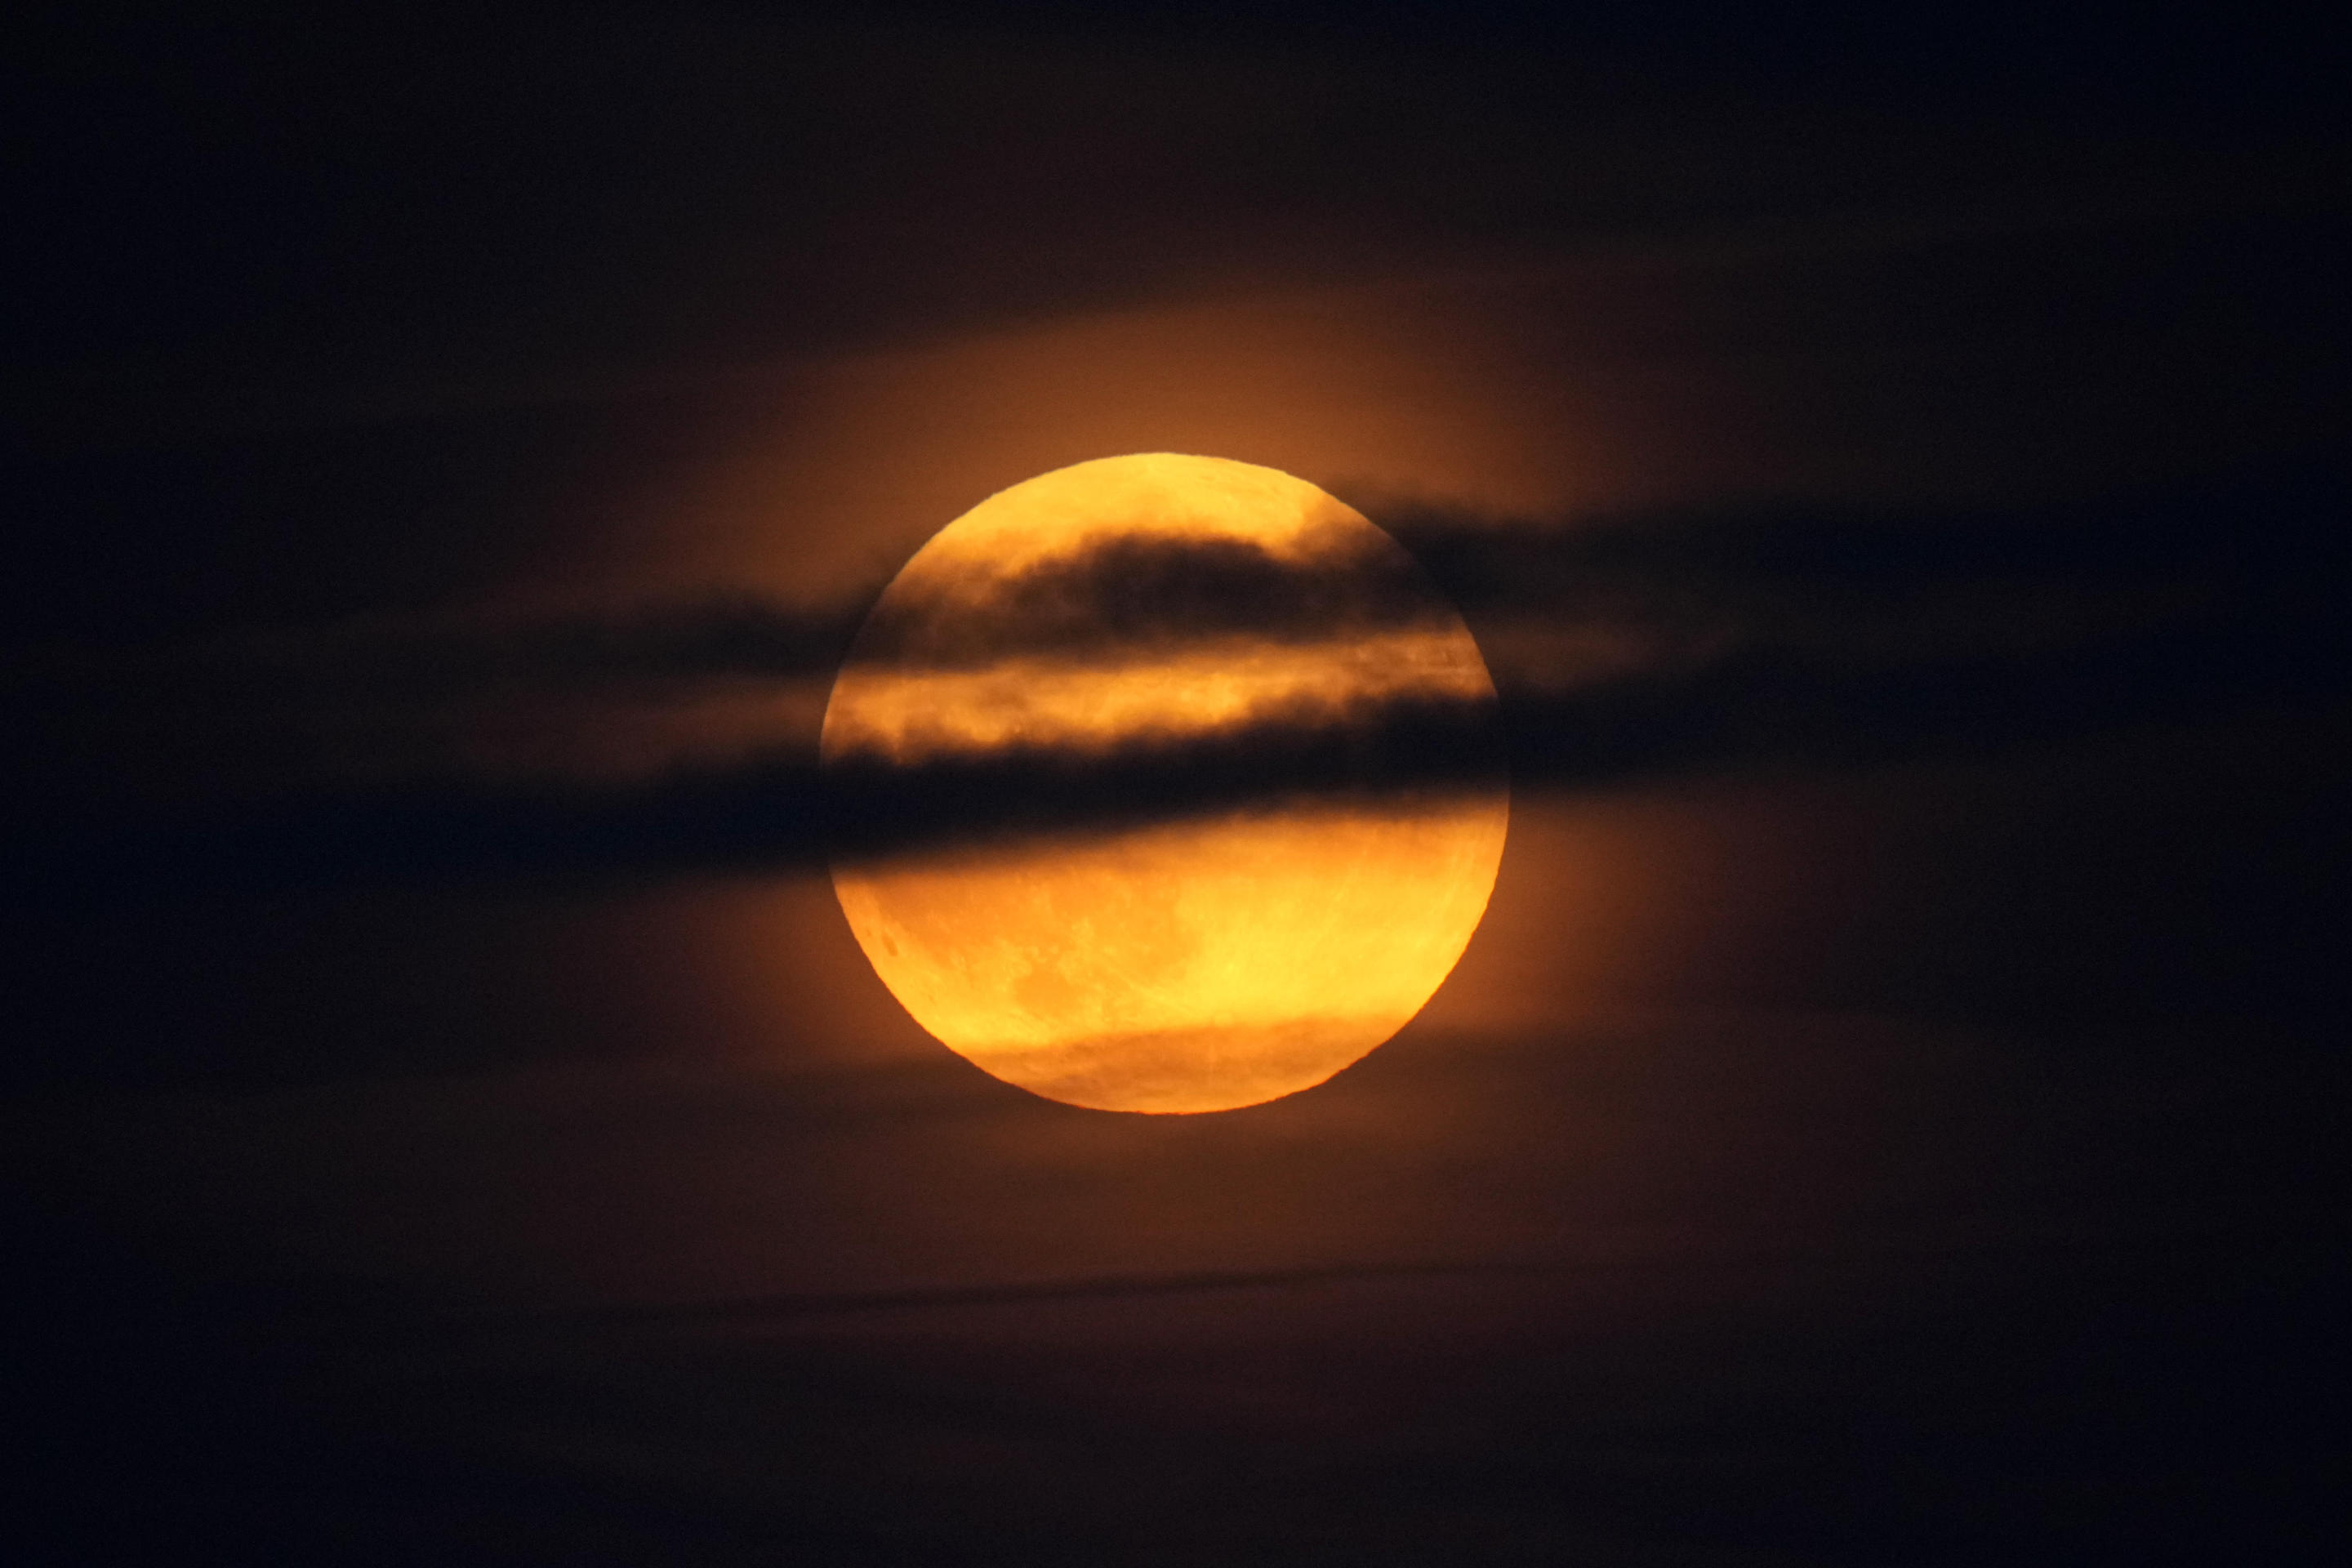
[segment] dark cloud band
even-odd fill
[[[1968,518],[1827,519],[1788,512],[1652,520],[1645,526],[1540,531],[1429,511],[1392,514],[1396,528],[1490,641],[1517,628],[1696,629],[1679,652],[1563,681],[1503,672],[1501,710],[1446,700],[1276,707],[1205,733],[1142,733],[1096,748],[1028,747],[894,767],[868,759],[822,771],[806,742],[627,783],[556,779],[241,792],[236,801],[153,798],[136,808],[21,768],[0,873],[14,900],[110,896],[128,887],[247,887],[381,880],[656,875],[953,847],[1315,798],[1394,802],[1491,782],[1505,753],[1520,787],[1603,788],[1667,773],[1986,752],[2144,723],[2195,721],[2352,701],[2352,632],[2341,609],[2352,575],[2343,528],[2352,490],[2331,468],[2095,507]],[[733,606],[692,615],[414,645],[415,658],[353,657],[313,690],[463,691],[490,670],[530,691],[736,677],[821,677],[838,657],[853,616]],[[1159,626],[1242,625],[1267,582],[1238,556],[1189,563],[1153,556],[1180,608]],[[1291,600],[1296,627],[1329,610],[1358,621],[1381,597],[1316,590]],[[1072,591],[1065,627],[1097,630],[1105,598]],[[59,725],[77,716],[27,698],[18,710]]]

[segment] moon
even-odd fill
[[[850,929],[884,984],[929,1033],[989,1074],[1050,1100],[1095,1110],[1165,1114],[1224,1111],[1319,1085],[1389,1039],[1418,1013],[1455,965],[1486,908],[1508,827],[1508,790],[1498,768],[1443,787],[1383,796],[1311,797],[1176,820],[834,862],[831,879]],[[1493,708],[1496,691],[1475,643],[1455,609],[1385,531],[1312,484],[1277,470],[1221,458],[1158,453],[1105,458],[1051,471],[993,495],[934,535],[885,589],[835,680],[823,725],[823,761],[908,765],[1018,747],[1087,754],[1137,736],[1212,735],[1268,714],[1339,713],[1390,700],[1434,700]]]

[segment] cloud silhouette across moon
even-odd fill
[[[851,929],[885,984],[929,1032],[993,1076],[1055,1100],[1107,1110],[1186,1114],[1253,1105],[1319,1084],[1395,1035],[1453,969],[1486,907],[1507,829],[1508,794],[1497,752],[1492,767],[1468,766],[1442,788],[1336,790],[1283,795],[1171,823],[835,862],[833,882]],[[1462,618],[1394,540],[1315,486],[1276,470],[1219,458],[1151,453],[1086,462],[1034,478],[992,497],[932,537],[885,590],[835,682],[824,724],[825,765],[869,770],[1044,748],[1084,757],[1147,738],[1207,737],[1276,715],[1346,717],[1398,702],[1496,703],[1491,678]]]

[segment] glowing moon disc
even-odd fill
[[[989,1073],[1046,1098],[1102,1110],[1191,1113],[1251,1105],[1318,1084],[1386,1040],[1413,1016],[1451,971],[1484,913],[1507,829],[1507,791],[1498,773],[1472,770],[1445,788],[1370,800],[1333,798],[1051,839],[835,862],[832,879],[852,931],[883,983],[928,1031]],[[1214,735],[1265,715],[1338,711],[1388,701],[1436,701],[1491,710],[1495,689],[1460,617],[1384,532],[1312,485],[1273,469],[1209,458],[1153,454],[1097,460],[1048,473],[994,495],[932,538],[889,584],[837,678],[824,721],[824,761],[912,764],[1022,748],[1089,754],[1137,735]]]

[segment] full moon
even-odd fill
[[[835,861],[832,880],[852,931],[887,988],[932,1036],[994,1077],[1058,1102],[1112,1111],[1191,1114],[1254,1105],[1318,1085],[1385,1042],[1416,1015],[1452,970],[1486,910],[1507,830],[1508,792],[1498,769],[1465,768],[1427,789],[1274,800],[1213,814]],[[907,563],[876,605],[834,684],[823,727],[824,763],[898,765],[1040,750],[1082,759],[1138,737],[1213,736],[1269,719],[1360,712],[1392,701],[1494,707],[1495,690],[1474,638],[1453,606],[1387,533],[1312,484],[1271,468],[1206,457],[1149,453],[1080,463],[1008,488],[948,525]]]

